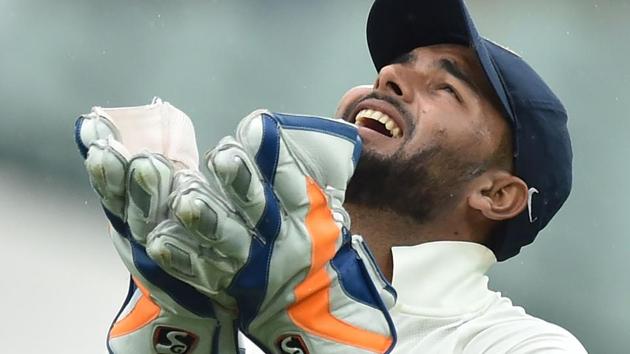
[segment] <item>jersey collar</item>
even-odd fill
[[[397,304],[393,311],[403,312],[434,316],[452,316],[474,311],[478,309],[488,301],[490,296],[497,296],[487,288],[488,278],[484,275],[496,261],[494,254],[486,247],[480,244],[470,242],[450,241],[435,241],[414,246],[392,247],[393,261],[393,285],[398,295]]]

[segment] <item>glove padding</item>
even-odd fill
[[[110,353],[120,354],[125,353],[143,354],[156,353],[237,353],[234,317],[215,305],[209,298],[189,285],[170,276],[148,257],[143,245],[148,233],[168,216],[167,203],[175,170],[173,166],[196,170],[198,157],[193,126],[186,115],[169,104],[157,100],[147,106],[105,109],[95,106],[90,113],[82,116],[75,122],[75,140],[83,157],[91,184],[100,197],[105,212],[113,227],[110,231],[115,247],[132,277],[128,296],[108,335],[108,348]],[[142,173],[147,170],[158,173]]]
[[[163,222],[147,236],[147,252],[170,274],[185,281],[227,308],[237,309],[240,329],[269,353],[387,353],[395,344],[395,330],[387,309],[395,303],[395,292],[382,276],[362,239],[348,234],[349,218],[342,206],[345,190],[360,153],[361,144],[355,127],[344,122],[316,117],[298,116],[256,111],[240,123],[235,138],[227,137],[205,157],[214,186],[192,174],[179,180],[170,206],[176,219]]]

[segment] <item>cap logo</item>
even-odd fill
[[[530,223],[534,223],[537,219],[537,217],[533,217],[532,214],[532,202],[534,194],[536,194],[540,192],[535,188],[531,187],[533,188],[529,188],[528,193],[528,203],[527,201],[529,219]]]

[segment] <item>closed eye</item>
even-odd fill
[[[462,101],[460,96],[456,89],[452,86],[449,84],[444,84],[438,89],[445,91],[449,94],[453,96],[455,98],[460,102]]]

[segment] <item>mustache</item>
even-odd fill
[[[384,101],[388,103],[394,107],[398,112],[408,127],[409,133],[414,133],[416,126],[415,121],[415,117],[407,110],[402,102],[396,98],[376,91],[373,91],[368,94],[362,97],[358,98],[354,101],[348,105],[348,106],[342,113],[341,118],[347,121],[352,121],[353,117],[349,116],[355,111],[357,106],[364,101],[370,99],[376,99]],[[408,139],[414,134],[406,134]]]

